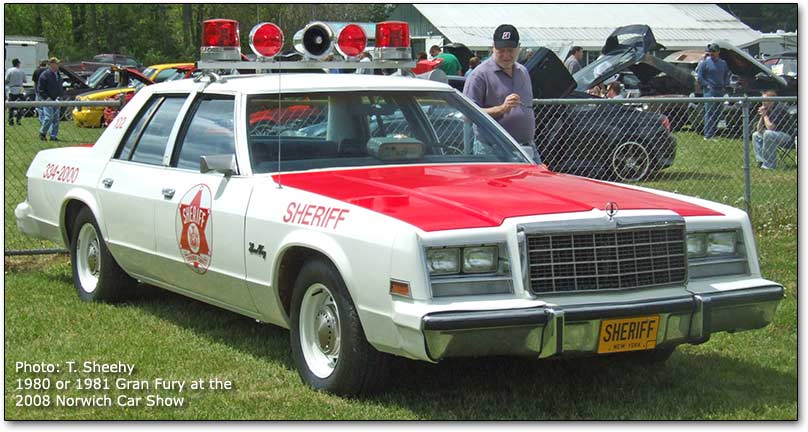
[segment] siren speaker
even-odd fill
[[[295,49],[310,58],[321,60],[331,54],[334,46],[334,32],[327,24],[320,22],[312,22],[306,26],[303,30],[295,34],[294,41]]]

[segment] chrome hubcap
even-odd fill
[[[317,329],[318,341],[318,347],[322,353],[328,356],[332,356],[336,354],[336,350],[338,347],[338,335],[335,331],[338,325],[336,311],[332,304],[325,304],[320,309],[315,320],[315,328]]]
[[[101,247],[99,238],[93,225],[89,223],[82,225],[78,235],[76,249],[77,271],[82,290],[91,294],[96,289],[101,271]]]
[[[307,365],[313,374],[320,378],[326,378],[332,374],[338,362],[339,358],[341,331],[337,305],[331,292],[326,286],[320,283],[316,283],[308,287],[302,299],[299,318],[299,333],[301,349]]]

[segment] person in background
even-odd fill
[[[481,63],[481,61],[479,57],[474,56],[469,59],[469,66],[464,76],[467,78],[471,75],[472,71]]]
[[[32,77],[33,85],[34,83],[35,100],[38,101],[40,100],[38,93],[36,91],[39,76],[47,69],[47,60],[43,60],[39,63],[39,67],[33,72]],[[34,108],[41,125],[44,123],[44,115],[40,107]]]
[[[371,54],[365,51],[359,54],[359,63],[371,62],[372,58]],[[357,74],[374,74],[374,70],[371,68],[357,68],[355,72]]]
[[[6,71],[4,83],[8,91],[8,97],[9,101],[24,100],[23,84],[27,82],[25,74],[20,67],[21,63],[19,59],[15,58],[12,61],[12,67]],[[18,108],[9,108],[8,116],[9,114],[8,122],[9,126],[14,126],[14,118],[16,115],[16,124],[19,125],[22,117],[22,111]]]
[[[463,93],[492,117],[521,145],[531,145],[535,150],[534,136],[536,121],[532,105],[532,84],[527,68],[517,62],[519,55],[519,33],[513,25],[503,24],[496,28],[493,39],[493,55],[474,69],[465,82]]]
[[[606,92],[606,98],[612,99],[617,98],[623,98],[621,93],[622,89],[622,84],[617,81],[613,81],[607,85]]]
[[[58,101],[62,96],[64,91],[62,85],[62,80],[59,74],[59,66],[60,60],[54,57],[49,59],[48,69],[39,76],[36,91],[41,100],[46,101]],[[58,137],[60,118],[60,107],[42,107],[41,109],[44,115],[44,121],[41,126],[39,133],[40,140],[46,140],[46,136],[50,131],[50,141],[58,141]]]
[[[571,74],[575,73],[581,69],[581,65],[580,62],[583,57],[584,53],[582,47],[578,46],[574,46],[570,51],[565,61],[564,60],[564,65]]]
[[[416,57],[416,61],[427,60],[428,58],[428,56],[426,52],[425,51],[421,51],[417,53]]]
[[[441,48],[434,44],[430,49],[429,53],[432,58],[441,58],[443,62],[437,67],[442,70],[447,76],[454,75],[461,75],[462,66],[456,56],[450,53],[445,53],[441,52]]]
[[[771,101],[767,101],[762,103],[758,110],[759,118],[756,129],[752,137],[754,145],[755,156],[760,168],[768,170],[776,168],[778,147],[788,146],[797,132],[796,116],[790,116],[785,105]],[[777,95],[776,90],[763,90],[762,97],[772,97]]]
[[[696,70],[697,74],[697,80],[703,90],[703,97],[719,97],[723,96],[725,89],[729,82],[730,76],[730,71],[726,61],[720,58],[720,47],[716,43],[712,43],[707,46],[707,53],[702,61],[698,65]],[[713,102],[704,103],[704,140],[713,140],[716,133],[718,118],[720,115],[721,104]]]

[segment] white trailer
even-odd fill
[[[12,66],[12,60],[16,58],[20,60],[22,69],[25,73],[27,80],[27,85],[33,85],[32,80],[32,74],[37,67],[40,61],[47,59],[49,51],[46,39],[34,36],[5,36],[4,41],[4,71]]]

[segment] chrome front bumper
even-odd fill
[[[671,346],[685,343],[696,344],[706,342],[713,333],[724,331],[730,332],[762,328],[771,322],[779,302],[783,297],[783,286],[774,285],[716,293],[684,296],[641,302],[542,307],[521,309],[429,313],[421,318],[421,325],[429,357],[435,362],[445,357],[494,355],[500,354],[537,356],[543,358],[559,355],[596,354],[602,319],[659,315],[660,323],[656,346]]]

